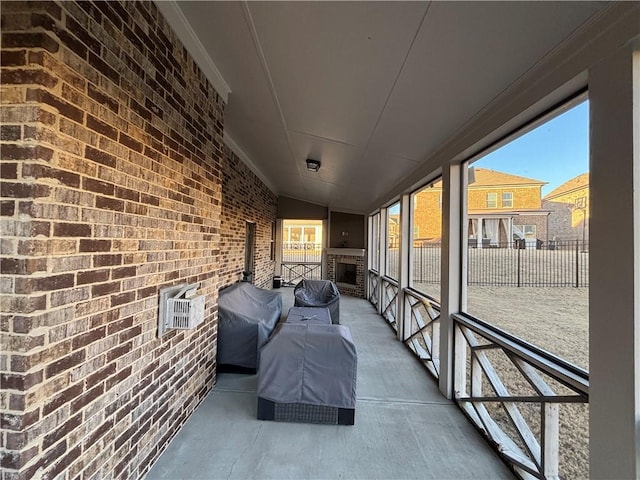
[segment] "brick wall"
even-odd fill
[[[229,199],[221,191],[230,160],[222,153],[223,102],[172,33],[152,2],[2,2],[1,153],[2,162],[1,223],[2,352],[0,360],[3,479],[52,478],[64,479],[136,478],[143,474],[215,382],[216,306],[220,278],[238,270],[231,260],[221,273],[220,264],[226,257],[220,244],[221,205]],[[172,331],[156,339],[159,288],[181,282],[201,282],[201,291],[206,297],[205,322],[195,330]],[[249,205],[261,207],[267,195],[262,188],[247,191]],[[263,252],[258,248],[259,279],[267,276]]]
[[[543,207],[552,212],[549,216],[549,238],[559,240],[582,240],[584,234],[584,238],[587,242],[589,238],[589,186],[584,187],[567,192],[561,195],[554,196],[552,200],[543,200]],[[579,207],[575,207],[578,200],[579,202]]]
[[[253,284],[263,288],[271,288],[275,262],[272,256],[273,225],[276,219],[277,207],[277,197],[261,181],[229,148],[225,147],[223,159],[222,202],[220,240],[221,258],[219,275],[221,285],[225,286],[236,282],[241,279],[244,268],[246,223],[253,222],[256,227]]]
[[[538,240],[547,241],[548,239],[548,229],[547,225],[548,219],[548,215],[522,215],[513,217],[513,225],[518,226],[522,230],[524,225],[536,225],[536,237]]]
[[[327,279],[336,283],[339,291],[342,295],[348,295],[360,298],[365,298],[365,288],[367,279],[366,258],[366,254],[363,256],[343,255],[327,254]],[[352,285],[344,283],[337,283],[337,263],[342,263],[356,265],[356,284]]]
[[[468,209],[479,213],[483,210],[490,210],[503,209],[507,210],[534,209],[541,209],[541,189],[542,185],[534,186],[505,186],[468,188]],[[507,192],[512,193],[512,200],[513,206],[509,208],[503,207],[502,200],[502,194]],[[487,194],[491,192],[496,194],[497,198],[497,205],[494,209],[487,206]]]
[[[416,194],[414,198],[415,206],[413,214],[414,230],[413,234],[414,238],[428,242],[440,242],[442,235],[442,206],[441,202],[442,196],[442,188],[425,188]]]

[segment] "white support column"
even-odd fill
[[[371,282],[370,278],[369,269],[374,263],[372,260],[372,256],[375,255],[374,248],[372,248],[374,240],[373,229],[373,223],[372,216],[366,216],[366,223],[365,227],[366,231],[366,238],[365,243],[367,250],[367,264],[365,267],[365,273],[366,277],[365,284],[365,298],[368,300],[371,296]]]
[[[401,199],[400,212],[400,236],[399,263],[398,294],[396,300],[396,314],[397,334],[399,341],[404,341],[408,336],[407,331],[410,329],[405,326],[405,300],[404,289],[409,287],[410,263],[410,256],[412,253],[411,244],[413,236],[411,230],[411,203],[409,194],[404,194]]]
[[[325,219],[322,223],[322,243],[321,266],[321,279],[327,279],[328,275],[328,261],[327,250],[329,247],[329,240],[330,236],[329,227],[330,223],[329,219]]]
[[[283,245],[283,220],[277,217],[275,229],[276,227],[275,243],[274,247],[275,251],[275,259],[274,274],[277,276],[282,276],[282,267]]]
[[[387,257],[388,231],[388,212],[386,208],[380,210],[380,237],[379,260],[379,272],[380,276],[379,281],[379,292],[378,313],[382,315],[383,309],[383,301],[384,291],[381,277],[386,274],[387,267],[386,262]]]
[[[615,478],[640,479],[640,52],[626,46],[589,69],[590,125],[590,199],[591,211],[590,234],[589,350],[590,370],[590,477],[596,479]]]
[[[508,230],[507,234],[508,236],[507,240],[508,244],[508,248],[511,249],[513,246],[513,217],[509,217],[508,220]]]
[[[448,398],[452,398],[454,393],[454,383],[459,384],[464,372],[456,371],[457,382],[453,378],[454,326],[450,314],[462,311],[466,298],[466,257],[463,253],[462,246],[467,240],[466,193],[466,184],[467,168],[461,165],[453,165],[443,169],[442,238],[441,275],[440,366],[439,389]],[[457,357],[464,358],[465,353],[460,347],[455,353]]]

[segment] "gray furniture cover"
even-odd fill
[[[286,317],[285,322],[311,324],[321,324],[328,325],[332,324],[329,309],[324,307],[297,307],[291,307]]]
[[[339,324],[339,306],[340,294],[336,285],[332,282],[328,280],[310,280],[304,279],[298,283],[294,289],[294,305],[302,307],[325,307],[329,308],[333,324]]]
[[[268,342],[262,347],[260,355],[260,367],[257,380],[257,393],[259,398],[279,404],[299,404],[330,407],[341,409],[355,409],[356,397],[357,353],[348,328],[344,326],[334,325],[295,323],[281,323]]]
[[[258,353],[260,348],[268,339],[280,319],[282,308],[281,294],[258,288],[249,283],[242,282],[227,287],[220,292],[218,302],[218,314],[219,320],[217,361],[218,365],[223,367],[228,366],[242,367],[249,372],[255,372],[258,366]]]

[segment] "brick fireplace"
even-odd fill
[[[362,249],[336,248],[329,248],[327,251],[327,278],[336,284],[341,294],[353,296],[365,299],[366,250]]]

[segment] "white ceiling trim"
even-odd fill
[[[277,195],[280,193],[273,184],[261,171],[251,160],[247,154],[243,150],[233,139],[226,130],[223,137],[223,141],[240,159],[271,191]]]
[[[185,47],[192,56],[207,78],[212,84],[225,103],[228,103],[228,96],[231,92],[231,89],[214,63],[186,18],[175,0],[154,0],[156,5],[166,20],[173,29]]]

